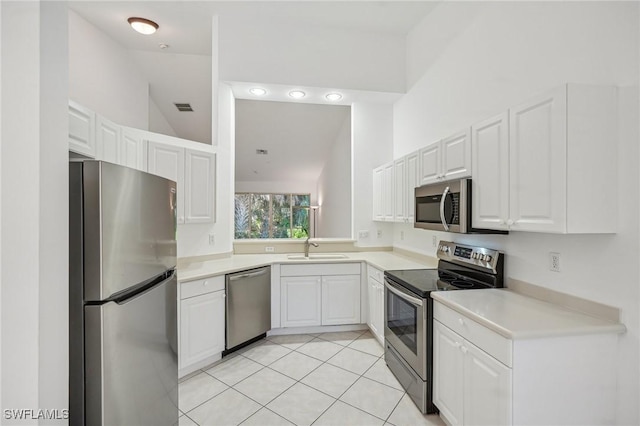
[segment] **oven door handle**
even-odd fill
[[[422,306],[423,304],[422,300],[408,295],[385,282],[385,286],[386,288],[397,296],[406,301],[416,306]]]
[[[445,211],[445,207],[446,197],[450,191],[450,187],[447,186],[443,192],[440,204],[440,217],[445,231],[449,231],[449,225],[447,224],[444,211]]]

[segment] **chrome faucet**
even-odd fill
[[[317,247],[319,246],[319,244],[314,242],[310,242],[310,236],[308,236],[305,242],[305,251],[304,255],[306,259],[307,258],[309,257],[309,253],[310,245],[314,245],[312,246]]]

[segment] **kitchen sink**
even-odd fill
[[[345,259],[349,257],[343,254],[333,253],[324,253],[322,254],[310,254],[307,258],[302,254],[290,254],[286,256],[290,260],[318,260]]]

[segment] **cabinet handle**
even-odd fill
[[[179,221],[182,222],[184,222],[184,218],[182,215],[180,218],[179,216]]]
[[[465,346],[461,346],[460,350],[461,350],[463,354],[465,354],[469,351],[468,350]]]
[[[460,325],[464,326],[465,324],[464,320],[463,318],[459,318],[458,321]]]
[[[507,225],[510,226],[511,226],[515,223],[514,222],[512,219],[508,219],[507,221]]]
[[[203,286],[208,286],[208,281],[205,280],[203,283]]]

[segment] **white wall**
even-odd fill
[[[353,228],[356,240],[356,245],[361,247],[374,246],[391,246],[393,239],[393,223],[372,222],[373,204],[373,169],[391,160],[393,148],[393,105],[378,103],[355,102],[352,106],[352,185],[352,195]],[[359,238],[359,231],[369,231],[369,238]],[[377,236],[379,230],[381,235]]]
[[[145,130],[149,130],[149,85],[125,49],[76,13],[69,9],[69,98],[81,104],[119,124]]]
[[[330,155],[326,162],[318,181],[318,194],[317,203],[311,203],[321,206],[317,211],[316,236],[327,238],[352,238],[351,203],[352,196],[351,175],[351,116],[345,118],[331,150]]]
[[[156,104],[150,96],[149,99],[149,131],[156,133],[164,134],[169,136],[178,137],[178,136]]]
[[[320,27],[295,25],[284,15],[281,21],[251,19],[245,16],[241,18],[220,16],[220,80],[225,80],[364,90],[387,92],[403,92],[405,87],[404,62],[404,36],[392,35]]]
[[[34,408],[65,409],[68,405],[68,209],[67,104],[67,7],[63,2],[2,2],[2,76],[1,156],[2,162],[1,212],[2,316],[2,379],[2,409]],[[3,412],[3,424],[14,424],[12,420],[5,420]],[[38,424],[52,424],[50,420]],[[63,420],[54,424],[66,424]]]
[[[638,164],[639,155],[638,106],[639,47],[638,42],[638,2],[519,2],[471,3],[441,3],[408,37],[408,80],[415,81],[409,91],[394,107],[394,156],[398,157],[483,119],[496,114],[536,93],[567,82],[637,86],[620,91],[619,178],[619,232],[614,235],[557,235],[513,232],[507,236],[466,236],[417,230],[408,225],[395,225],[394,245],[434,255],[435,251],[431,246],[431,236],[495,248],[506,251],[506,276],[622,308],[627,333],[620,337],[620,356],[615,362],[618,367],[618,424],[638,424],[640,420],[638,409],[639,392],[640,274],[638,263],[639,244],[638,217],[639,213]],[[548,254],[551,250],[561,254],[561,273],[548,272]],[[448,44],[433,49],[434,39]]]

